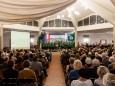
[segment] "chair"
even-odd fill
[[[33,78],[29,78],[23,79],[24,78],[19,78],[18,81],[18,85],[21,86],[36,86],[35,82]]]
[[[2,78],[1,81],[1,85],[4,86],[17,86],[17,79],[15,78]]]

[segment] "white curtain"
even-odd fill
[[[60,11],[64,9],[69,6],[75,2],[77,1],[75,0],[0,0],[0,23],[11,22],[9,23],[23,22],[28,21],[35,20],[51,15]]]

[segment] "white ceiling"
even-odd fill
[[[74,3],[71,7],[70,5],[70,9],[72,7],[76,8],[74,9],[80,13],[80,15],[76,15],[76,19],[79,20],[92,14],[94,14],[94,12],[93,11],[89,9],[85,9],[84,5],[83,7],[81,3],[76,1],[76,3]],[[71,19],[67,16],[69,15],[67,8],[63,10],[62,11],[55,14],[47,17],[47,20],[53,19],[57,18],[57,15],[64,15],[64,18],[63,19],[69,20]]]
[[[94,12],[88,8],[89,9],[85,9],[85,6],[87,6],[84,2],[83,4],[83,0],[76,0],[76,4],[75,2],[72,6],[69,7],[75,7],[75,10],[79,12],[81,14],[79,15],[74,15],[76,16],[76,20],[80,20],[92,14],[95,14],[95,12]],[[93,0],[94,2],[103,7],[109,11],[113,13],[115,13],[115,7],[111,1],[112,0]],[[57,15],[64,15],[64,18],[62,19],[70,20],[69,16],[68,18],[68,13],[67,8],[62,11],[53,15],[47,17],[47,20],[53,19],[57,18]],[[86,1],[87,1],[88,0],[86,0]]]
[[[113,13],[115,13],[115,7],[111,1],[112,0],[93,0],[100,5]]]
[[[95,12],[90,9],[91,8],[85,9],[85,6],[88,6],[84,3],[85,4],[80,3],[84,1],[84,0],[76,0],[76,4],[75,2],[71,7],[70,5],[70,9],[72,7],[76,8],[74,9],[80,13],[80,15],[74,15],[76,16],[76,20],[80,20],[92,14],[95,14]],[[115,14],[115,7],[112,3],[111,0],[91,0],[93,1],[102,7],[106,9],[112,13]],[[63,19],[67,20],[71,20],[68,16],[69,14],[67,8],[63,10],[62,11],[57,13],[50,16],[48,16],[47,15],[46,20],[50,20],[58,18],[57,17],[57,15],[61,15],[59,16],[64,15],[64,18]],[[96,31],[99,32],[100,32],[100,30]],[[90,0],[85,0],[87,1],[88,1]],[[103,31],[102,29],[101,31]],[[92,32],[91,30],[90,32]]]

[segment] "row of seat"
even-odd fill
[[[3,78],[1,79],[0,80],[0,86],[27,86],[25,85],[29,86],[32,85],[30,86],[35,86],[37,85],[33,82],[35,82],[33,78],[24,79],[22,78],[16,79],[18,78]]]

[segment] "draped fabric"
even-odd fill
[[[75,2],[77,1],[75,0],[0,0],[0,23],[3,22],[10,22],[14,23],[19,22],[23,22],[28,21],[35,20],[51,15],[60,11],[64,9],[69,6]]]
[[[111,1],[115,7],[115,0],[111,0]]]

